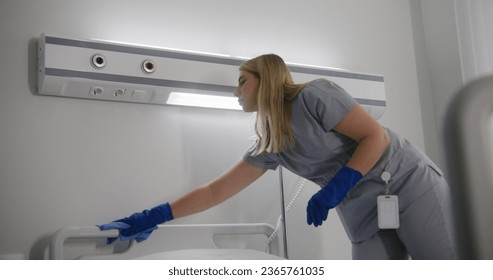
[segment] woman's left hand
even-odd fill
[[[312,197],[309,201],[307,207],[307,221],[308,225],[312,224],[316,227],[320,226],[327,219],[329,210],[337,206],[345,197],[351,188],[355,186],[362,177],[362,174],[358,171],[349,167],[345,166],[329,181],[329,183],[315,194]]]

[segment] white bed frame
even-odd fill
[[[243,259],[243,256],[254,257],[265,259],[281,259],[280,255],[279,240],[277,236],[270,242],[266,242],[275,229],[271,225],[263,223],[249,223],[245,224],[222,224],[160,225],[146,241],[138,243],[133,240],[128,242],[115,241],[115,245],[102,245],[107,238],[120,236],[118,230],[101,231],[97,226],[75,227],[66,227],[59,230],[55,233],[51,241],[49,251],[49,259],[56,260],[67,259],[125,259],[152,258],[163,252],[181,252],[177,255],[181,259],[203,259],[209,251],[217,259],[219,250],[223,250],[225,258]],[[105,247],[104,253],[83,253],[79,255],[67,257],[66,248],[69,240],[99,243],[99,249]],[[230,238],[243,238],[258,243],[253,249],[246,246],[252,243],[238,242],[240,248],[220,248],[225,245],[218,244],[224,237],[226,241]],[[113,250],[118,244],[126,246],[118,252]],[[168,254],[165,258],[171,258],[173,254]],[[268,252],[262,252],[265,248]],[[200,250],[200,254],[196,253]]]

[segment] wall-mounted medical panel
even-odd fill
[[[95,40],[81,40],[49,36],[42,33],[38,42],[38,94],[101,100],[167,105],[171,92],[193,93],[231,97],[237,85],[238,67],[246,60],[241,58],[147,47]],[[384,82],[383,76],[349,72],[320,67],[303,66],[288,64],[296,82],[304,82],[318,78],[326,78],[332,80],[348,91],[353,96],[377,119],[382,115],[386,106]]]

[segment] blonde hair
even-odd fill
[[[265,54],[249,60],[244,63],[240,66],[240,71],[245,71],[251,73],[259,79],[259,86],[257,96],[258,109],[256,119],[255,127],[256,133],[259,139],[252,154],[257,155],[269,152],[274,152],[276,153],[284,151],[291,145],[295,143],[295,138],[291,128],[291,108],[290,103],[292,99],[296,97],[301,90],[306,84],[295,84],[288,68],[282,58],[274,54]]]

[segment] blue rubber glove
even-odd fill
[[[362,177],[362,174],[358,171],[345,166],[340,170],[338,171],[334,177],[330,180],[328,184],[315,194],[312,197],[308,202],[307,209],[307,221],[308,225],[312,224],[316,227],[320,226],[327,219],[328,215],[329,209],[336,207],[345,197],[351,188],[355,186]]]
[[[157,229],[157,225],[174,219],[169,203],[166,203],[145,211],[139,213],[135,213],[130,216],[107,224],[99,225],[98,226],[101,230],[118,229],[120,234],[120,240],[125,241],[125,240],[136,239],[138,243],[145,240],[149,237],[153,230]],[[109,244],[116,240],[116,238],[108,238],[107,242]]]

